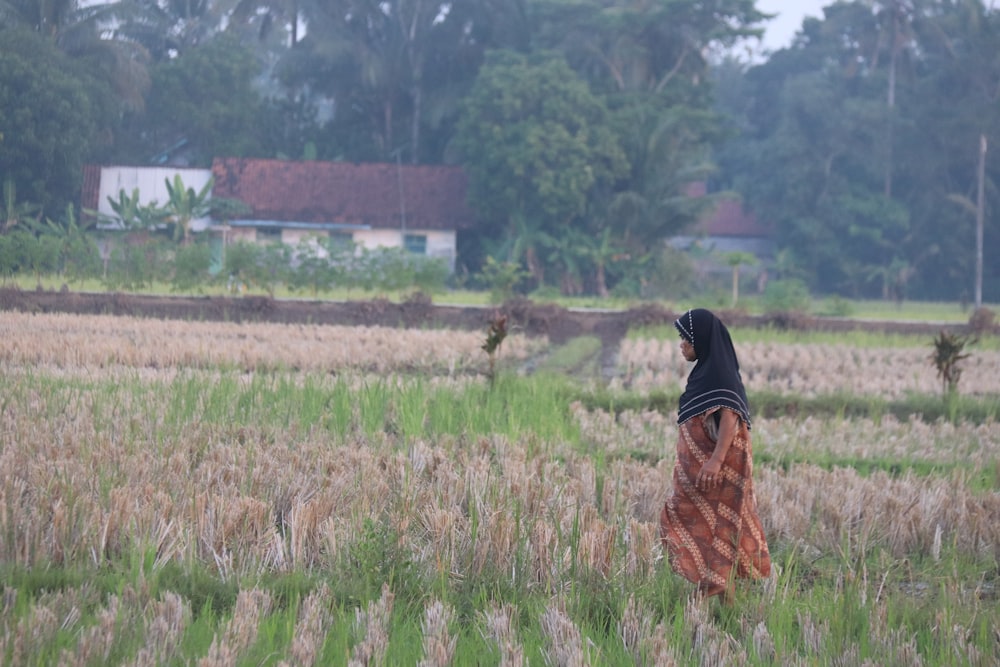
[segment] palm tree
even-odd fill
[[[739,277],[740,267],[745,265],[750,266],[757,264],[757,258],[752,253],[738,251],[725,254],[726,263],[732,268],[732,307],[737,306],[739,295]]]
[[[230,8],[225,13],[228,20],[228,30],[252,28],[260,41],[280,40],[286,48],[293,49],[302,41],[303,35],[300,29],[303,25],[308,25],[310,31],[322,29],[316,23],[328,9],[323,3],[316,0],[228,0],[225,4]]]
[[[113,28],[108,32],[116,38],[141,44],[155,60],[162,61],[178,55],[189,49],[204,43],[221,30],[224,22],[224,12],[229,3],[212,0],[118,0],[119,8]]]
[[[915,11],[913,0],[878,0],[874,3],[877,8],[877,15],[881,22],[887,23],[889,58],[886,103],[888,122],[887,130],[886,161],[884,176],[884,193],[887,198],[892,196],[895,123],[895,111],[897,75],[900,58],[914,41],[912,22]]]
[[[706,54],[710,45],[732,45],[738,39],[762,34],[762,28],[754,28],[767,17],[748,2],[713,2],[711,12],[704,9],[703,3],[656,0],[597,0],[589,3],[555,3],[544,9],[542,41],[565,51],[569,60],[588,74],[588,78],[599,85],[619,92],[634,91],[661,93],[675,80],[682,77],[695,82],[705,77],[708,69]]]

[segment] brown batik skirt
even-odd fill
[[[702,464],[710,458],[715,448],[715,442],[706,431],[705,421],[714,410],[695,417],[680,425],[677,456],[673,477],[673,495],[667,501],[661,514],[661,538],[668,552],[672,568],[709,595],[719,594],[727,589],[731,577],[748,578],[764,578],[770,574],[770,559],[767,544],[757,511],[752,482],[752,455],[749,431],[743,422],[727,454],[722,470],[723,482],[715,488],[704,492],[695,487],[695,481]]]

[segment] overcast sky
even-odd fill
[[[759,10],[771,14],[778,14],[766,24],[766,30],[763,41],[763,47],[771,51],[787,46],[801,26],[803,19],[806,15],[818,18],[823,17],[822,7],[832,4],[836,0],[758,0],[756,4]]]

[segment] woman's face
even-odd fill
[[[697,361],[697,356],[693,345],[681,336],[680,345],[680,350],[683,356],[687,361],[692,362]]]

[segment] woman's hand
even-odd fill
[[[712,455],[702,466],[696,478],[696,486],[703,491],[707,491],[716,488],[721,485],[723,479],[721,473],[722,461]]]
[[[727,408],[720,408],[720,422],[718,436],[715,449],[712,455],[703,465],[696,478],[696,485],[700,490],[705,491],[717,488],[722,484],[723,478],[721,473],[722,465],[735,438],[739,427],[737,412]]]

